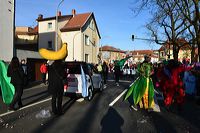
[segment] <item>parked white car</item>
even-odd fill
[[[88,92],[88,96],[84,98],[86,98],[89,102],[92,98],[95,90],[99,90],[102,91],[103,89],[103,81],[100,74],[97,74],[93,73],[92,67],[91,65],[84,62],[66,62],[66,67],[67,71],[68,75],[67,73],[68,86],[64,93],[66,94],[64,95],[74,94],[79,97],[83,97],[82,92],[83,94],[83,81],[81,73],[81,65],[85,74],[86,80],[86,88]]]

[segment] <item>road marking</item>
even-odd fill
[[[121,97],[122,96],[126,93],[127,89],[125,90],[113,101],[109,104],[109,106],[113,106]]]
[[[131,81],[123,80],[119,80],[119,82],[123,82],[128,83],[133,82]],[[116,80],[108,80],[106,81],[114,82]]]
[[[50,98],[43,100],[29,105],[23,107],[18,110],[14,111],[11,111],[1,114],[0,113],[0,117],[10,114],[14,113],[14,112],[22,110],[30,107],[44,102],[51,100],[51,98]]]

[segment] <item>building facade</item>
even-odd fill
[[[76,14],[76,12],[73,8],[72,13],[72,15],[62,15],[60,11],[57,15],[58,19],[57,20],[55,15],[55,17],[44,18],[40,14],[37,20],[38,22],[39,46],[38,44],[39,48],[45,48],[49,49],[56,50],[60,49],[63,43],[67,43],[68,55],[66,59],[66,61],[85,61],[91,63],[97,63],[98,61],[99,47],[100,34],[96,23],[95,18],[93,13],[90,13]],[[57,41],[56,39],[56,33],[57,34]]]
[[[0,24],[0,48],[1,50],[0,55],[0,59],[6,61],[10,62],[12,58],[15,53],[13,45],[14,31],[14,25],[15,7],[15,0],[0,0],[0,19],[1,17]]]

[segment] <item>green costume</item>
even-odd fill
[[[140,107],[143,108],[147,109],[148,108],[152,108],[152,107],[154,104],[154,88],[152,80],[150,77],[150,76],[152,72],[153,68],[151,64],[146,62],[144,62],[140,64],[138,67],[138,71],[140,74],[140,76],[136,79],[127,92],[126,97],[125,95],[125,99],[126,101],[128,97],[133,96],[133,100],[135,105],[139,103]]]
[[[13,85],[10,83],[11,79],[11,78],[7,76],[7,72],[8,66],[7,64],[0,60],[0,86],[2,94],[3,102],[6,104],[10,104],[12,101],[15,93],[15,89]]]

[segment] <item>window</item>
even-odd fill
[[[48,29],[52,29],[52,22],[49,22],[48,25]]]
[[[89,60],[89,55],[87,54],[85,54],[85,62],[87,62],[88,64]]]
[[[48,41],[48,49],[52,49],[52,41]]]
[[[85,35],[85,45],[89,45],[89,36]]]
[[[91,20],[90,27],[93,31],[94,29],[94,22],[92,21]]]

